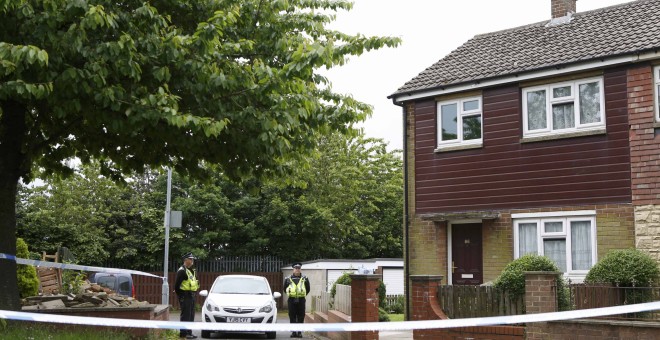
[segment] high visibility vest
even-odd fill
[[[180,288],[181,290],[186,291],[191,291],[196,292],[199,288],[199,284],[197,279],[196,278],[194,273],[187,268],[184,267],[185,270],[187,275],[188,279],[182,281]]]
[[[293,280],[294,279],[290,279],[290,283],[286,290],[286,292],[289,297],[296,298],[302,298],[306,297],[307,294],[305,285],[305,281],[306,277],[302,276],[297,285],[296,284]]]

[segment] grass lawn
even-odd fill
[[[5,323],[0,323],[0,339],[38,339],[61,340],[87,340],[92,339],[97,340],[130,340],[131,338],[128,334],[111,330],[113,328],[107,328],[107,331],[72,329],[58,329],[46,323],[29,323],[10,321]],[[178,330],[167,330],[157,338],[153,336],[148,337],[145,339],[165,339],[172,340],[179,339]]]
[[[405,321],[404,320],[404,314],[388,314],[391,322]]]

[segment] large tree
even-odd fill
[[[330,0],[158,0],[149,2],[126,0],[0,0],[0,165],[0,253],[15,254],[15,198],[19,179],[29,183],[36,168],[50,174],[71,174],[65,160],[75,157],[86,164],[93,159],[102,161],[102,173],[116,179],[132,171],[142,171],[144,165],[169,166],[181,174],[201,176],[204,168],[198,166],[201,161],[221,165],[222,171],[231,177],[282,169],[287,158],[302,155],[315,144],[319,136],[330,131],[349,131],[354,122],[364,119],[371,109],[348,96],[335,93],[316,69],[341,65],[349,57],[370,49],[397,45],[399,39],[348,35],[325,28],[335,11],[352,7],[349,2]],[[0,309],[19,309],[14,261],[0,260],[0,287]]]

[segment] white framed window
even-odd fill
[[[561,271],[568,276],[585,276],[597,260],[596,243],[596,220],[594,211],[593,215],[574,215],[526,218],[514,218],[514,257],[518,258],[527,254],[534,254],[546,256],[555,262]]]
[[[482,144],[482,102],[481,97],[470,97],[456,100],[442,101],[437,103],[437,132],[438,148],[445,146]]]
[[[660,66],[655,66],[653,72],[655,95],[655,111],[656,121],[660,121]]]
[[[590,130],[605,129],[604,98],[603,79],[599,77],[551,84],[526,88],[522,89],[523,109],[523,137],[528,137],[548,135],[558,135]]]

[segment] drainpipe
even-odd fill
[[[403,215],[404,222],[405,258],[405,287],[407,304],[406,302],[406,320],[410,322],[410,288],[409,284],[410,276],[410,265],[409,246],[408,242],[409,238],[409,224],[408,181],[408,159],[407,130],[407,123],[406,108],[402,104],[403,120],[403,146],[404,188],[403,194],[404,204],[404,217]]]
[[[403,174],[404,186],[403,190],[404,210],[403,220],[404,226],[404,280],[404,284],[406,303],[406,311],[405,316],[407,321],[410,321],[410,287],[409,283],[410,277],[410,273],[409,264],[410,262],[408,238],[409,240],[409,221],[408,182],[408,162],[407,123],[407,114],[405,104],[396,101],[393,97],[393,104],[402,107],[403,127]]]

